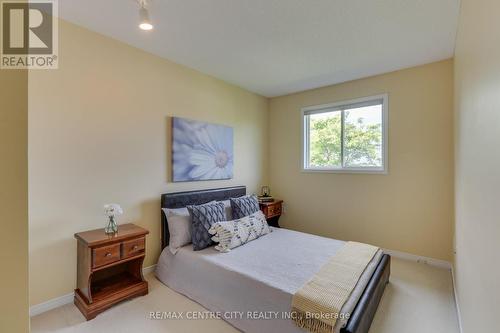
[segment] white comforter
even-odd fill
[[[289,311],[293,294],[306,282],[343,246],[345,242],[284,229],[273,229],[272,233],[225,253],[217,252],[213,247],[200,251],[192,251],[192,245],[183,246],[174,256],[167,248],[161,254],[155,274],[161,281],[174,290],[196,301],[211,311],[220,312],[225,320],[237,328],[247,333],[258,332],[289,333],[304,332],[288,318],[283,318],[283,314]],[[381,258],[380,250],[365,271],[347,303],[342,307],[342,313],[352,311]],[[338,320],[336,328],[337,333],[348,320]],[[262,319],[265,314],[266,319]]]

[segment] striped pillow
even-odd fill
[[[214,244],[213,243],[208,232],[208,231],[213,224],[217,222],[226,220],[226,214],[223,202],[211,202],[207,204],[187,206],[190,215],[192,220],[192,235],[191,233],[193,248],[194,251],[198,251],[210,246]]]
[[[235,198],[231,198],[230,201],[234,220],[235,219],[239,219],[252,214],[260,210],[260,209],[257,197],[254,195],[248,195],[243,197]]]
[[[221,252],[227,252],[236,247],[240,246],[271,232],[272,231],[268,225],[264,215],[260,210],[255,213],[237,220],[218,222],[213,224],[208,231],[211,235],[215,235],[211,239],[218,244],[214,248]]]

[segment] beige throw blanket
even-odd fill
[[[328,333],[332,332],[336,322],[342,315],[340,310],[349,297],[356,285],[366,267],[375,255],[379,248],[374,246],[355,242],[347,242],[320,270],[315,276],[298,290],[294,295],[292,301],[292,311],[294,315],[292,318],[296,325],[309,331],[315,333]]]

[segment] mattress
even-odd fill
[[[343,246],[345,242],[285,229],[273,228],[271,233],[226,253],[220,253],[212,247],[199,251],[193,251],[191,244],[183,247],[174,255],[165,247],[157,263],[156,274],[157,278],[172,289],[190,298],[221,317],[235,327],[244,332],[303,333],[302,329],[298,328],[289,317],[292,296],[305,283]],[[379,251],[368,265],[350,297],[342,309],[342,313],[350,313],[354,308],[382,256],[382,251]],[[338,332],[346,324],[347,319],[338,321],[334,331]]]

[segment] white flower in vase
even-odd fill
[[[108,225],[106,226],[105,231],[106,234],[114,234],[118,231],[118,227],[116,221],[116,217],[121,215],[123,214],[123,210],[119,204],[108,204],[104,205],[104,212],[105,214],[109,219]]]

